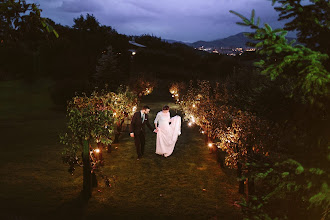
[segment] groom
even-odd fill
[[[145,124],[148,126],[151,131],[155,131],[154,130],[150,124],[148,118],[148,113],[150,112],[150,108],[147,106],[143,106],[142,110],[139,111],[134,113],[130,126],[130,136],[135,138],[134,139],[138,157],[137,160],[138,160],[142,157],[144,153],[145,141]]]

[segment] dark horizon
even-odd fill
[[[225,38],[243,32],[252,31],[248,28],[236,24],[240,19],[236,16],[230,13],[229,10],[233,10],[249,18],[253,8],[256,12],[256,16],[261,18],[261,24],[268,23],[274,28],[278,28],[283,27],[286,21],[278,21],[278,14],[271,5],[271,1],[259,0],[253,0],[217,1],[211,0],[207,2],[195,0],[189,2],[188,6],[185,1],[176,1],[168,0],[165,2],[156,3],[149,0],[145,0],[137,2],[128,0],[118,2],[110,1],[96,0],[92,2],[87,0],[54,0],[50,1],[42,0],[28,0],[27,2],[39,3],[42,10],[42,16],[47,17],[53,20],[58,24],[72,26],[73,20],[81,15],[93,14],[100,23],[100,24],[110,26],[120,33],[130,36],[139,36],[144,34],[156,36],[168,40],[181,41],[185,43],[192,43],[198,41],[210,41]],[[292,36],[295,34],[290,32],[288,36]]]

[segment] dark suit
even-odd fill
[[[132,120],[130,126],[130,133],[134,133],[134,139],[137,152],[138,158],[141,158],[144,153],[145,139],[145,124],[146,124],[152,132],[154,129],[150,124],[148,118],[148,114],[145,114],[145,118],[143,122],[142,123],[142,118],[140,110],[139,112],[135,112],[132,118]]]

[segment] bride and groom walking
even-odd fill
[[[145,143],[145,125],[147,125],[150,130],[157,133],[156,148],[155,153],[167,157],[171,155],[173,151],[178,137],[181,133],[181,117],[179,116],[170,117],[169,106],[164,106],[162,111],[158,112],[154,121],[155,128],[152,127],[149,122],[148,113],[150,112],[150,108],[148,106],[144,106],[139,112],[135,112],[132,118],[130,126],[130,136],[134,138],[135,145],[138,157],[138,161],[142,157],[144,153]]]

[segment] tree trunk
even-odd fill
[[[240,162],[238,162],[237,165],[238,169],[237,167],[237,176],[239,180],[239,192],[240,194],[244,194],[245,191],[244,186],[244,180],[242,180],[242,166]]]
[[[239,192],[240,194],[244,194],[245,190],[244,184],[244,180],[242,178],[242,166],[241,161],[240,163],[238,158],[237,167],[237,176],[239,180]],[[239,152],[238,143],[237,145],[236,143],[235,149],[238,154]]]
[[[205,140],[205,145],[208,145],[209,140],[208,133],[205,133],[205,137],[204,142]]]
[[[205,138],[205,145],[208,145],[209,139],[209,134],[208,125],[206,125],[205,134],[204,132]]]
[[[121,134],[124,121],[124,119],[121,119],[123,120],[119,123],[117,123],[115,135],[114,142],[112,143],[119,143],[119,138]]]
[[[248,197],[250,200],[250,196],[254,195],[255,191],[254,184],[254,178],[252,176],[252,169],[251,171],[252,167],[251,164],[253,161],[253,151],[251,146],[248,146],[247,148],[247,152],[248,162],[250,165],[248,167]]]
[[[103,154],[104,145],[100,142],[97,143],[98,148],[100,151],[97,156],[96,158],[99,160],[101,166],[102,166],[104,165]]]
[[[112,148],[111,144],[108,144],[107,147],[107,152],[110,153],[111,153],[112,149]]]
[[[217,156],[217,160],[220,165],[221,168],[224,168],[225,166],[225,156],[226,152],[224,152],[221,148],[217,148],[216,151]]]
[[[207,147],[208,146],[210,154],[211,153],[215,153],[217,149],[217,147],[213,142],[213,138],[209,137],[208,138],[208,142]],[[208,144],[212,144],[212,146],[209,146]]]
[[[92,178],[92,187],[97,187],[98,185],[98,183],[95,172],[92,172],[92,176],[91,174]]]
[[[83,143],[83,190],[82,192],[84,199],[88,199],[87,200],[91,197],[92,193],[92,179],[91,170],[90,155],[89,142],[86,140],[84,140]]]

